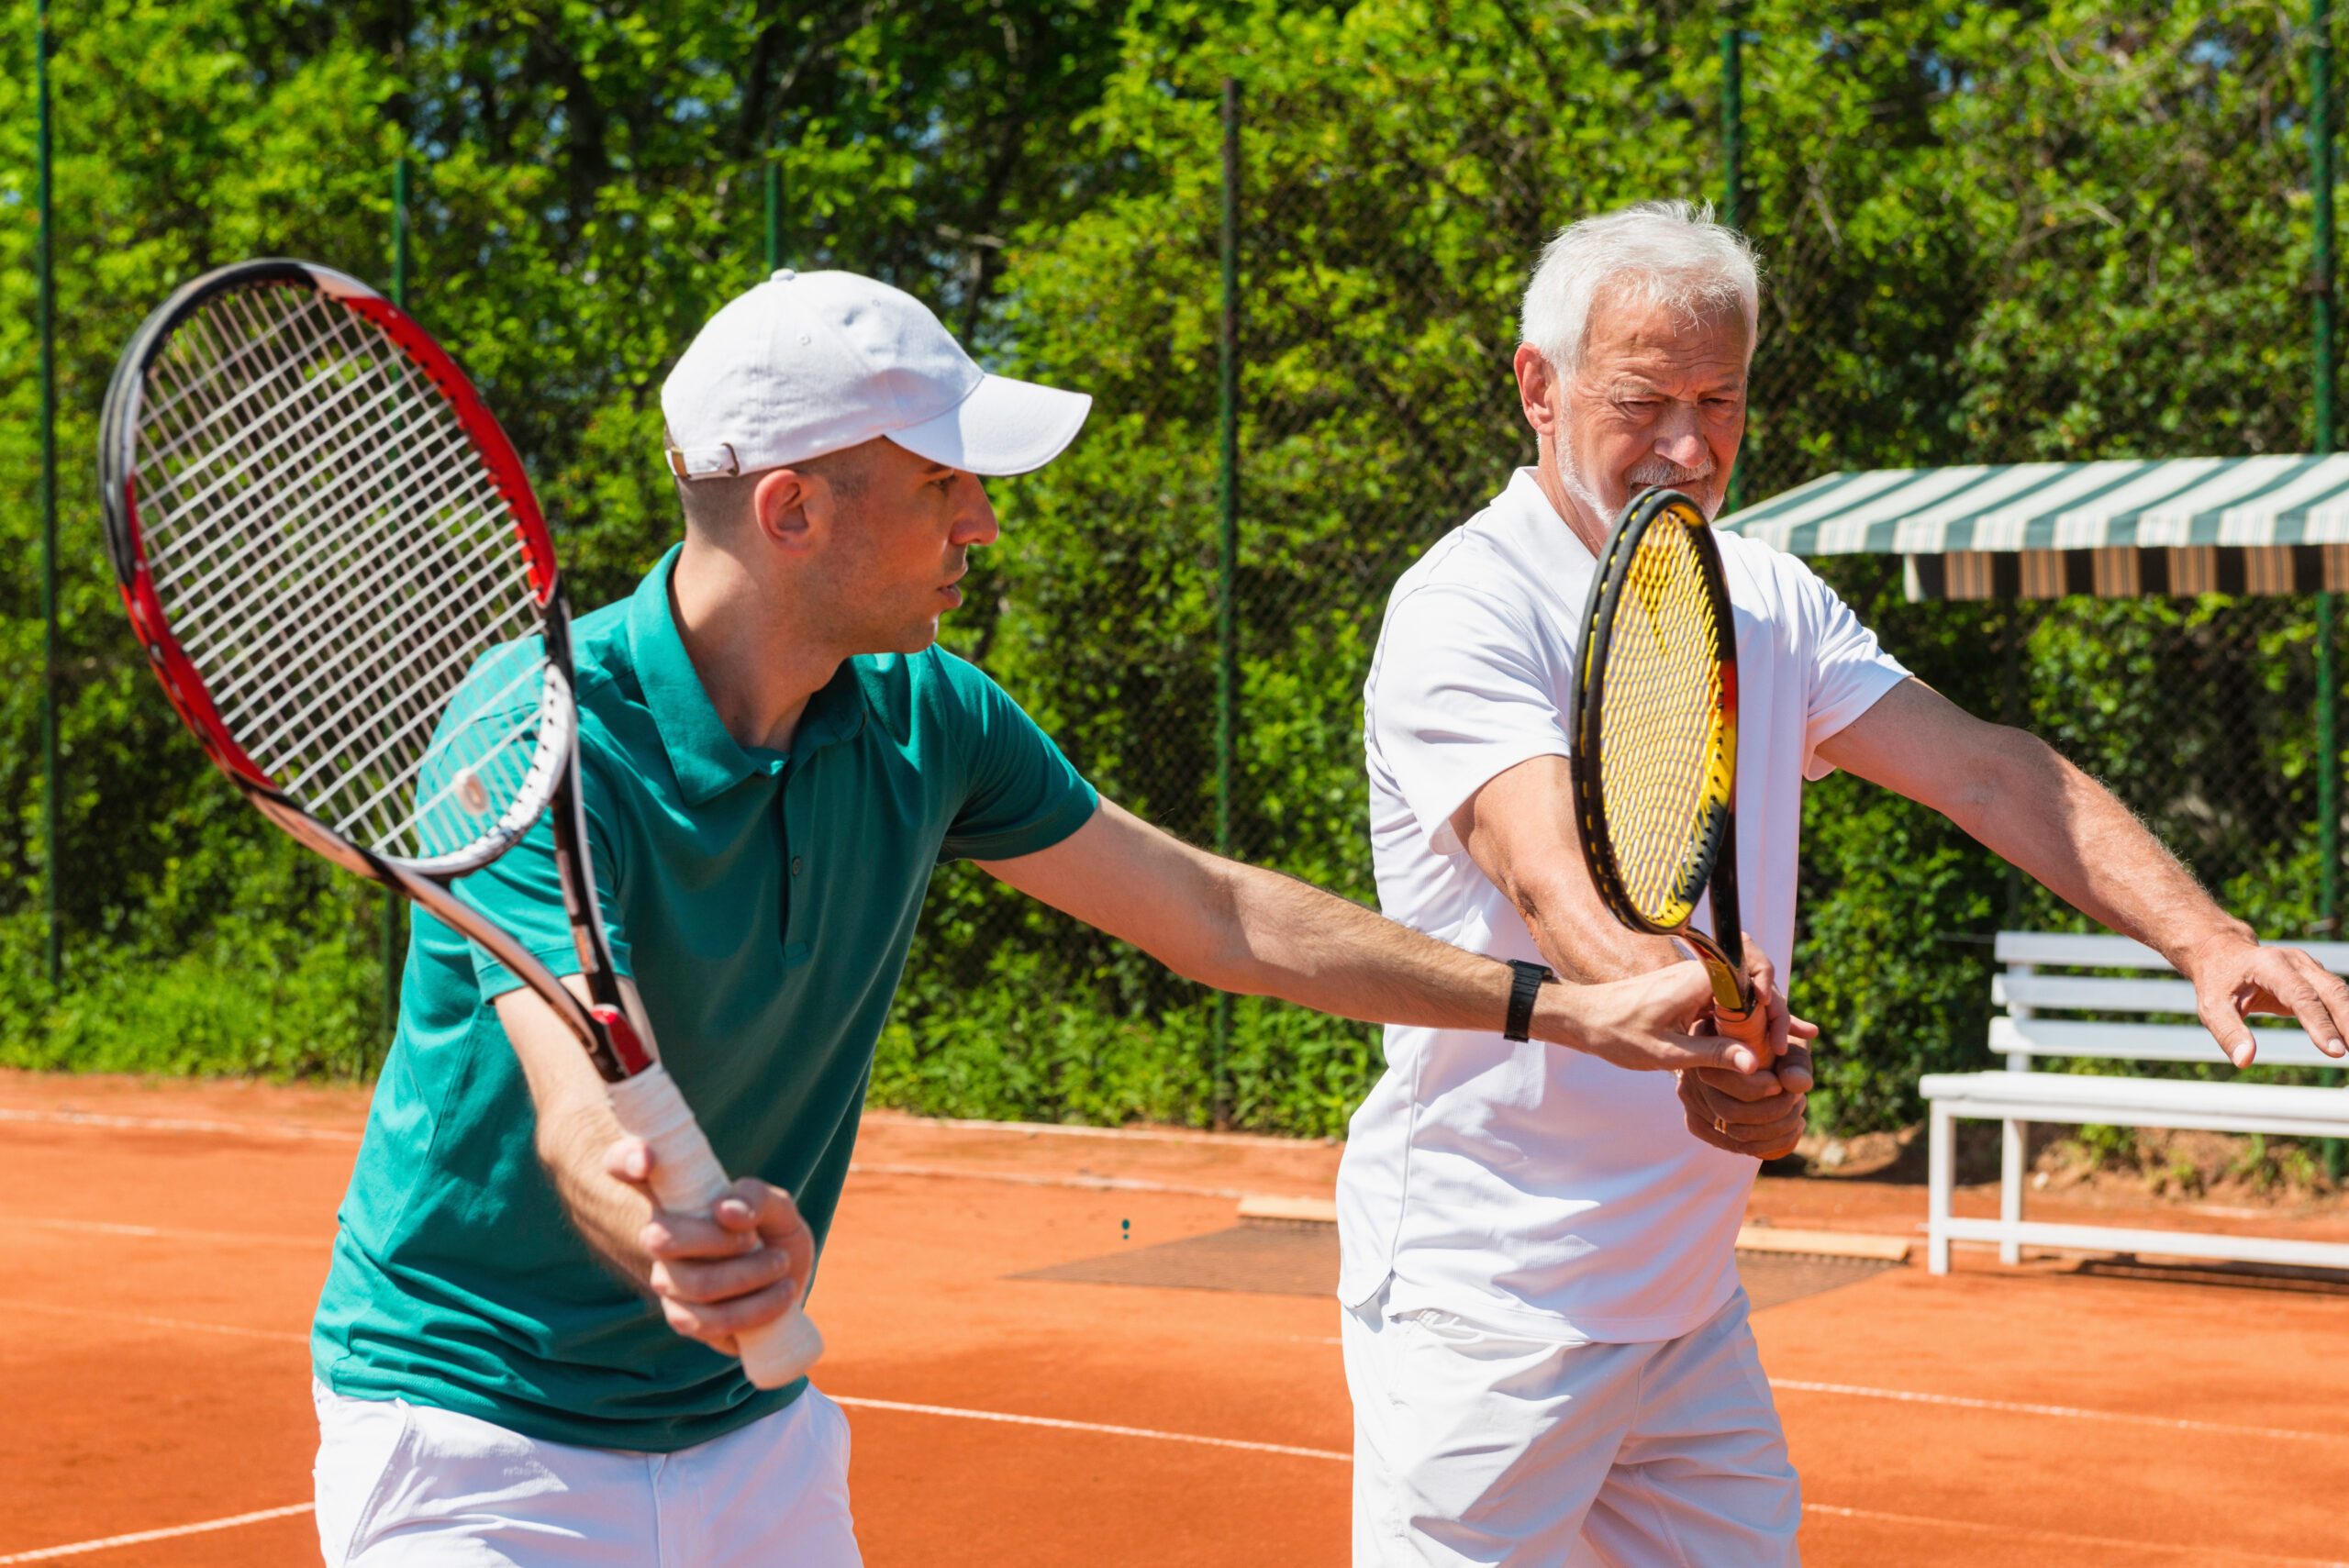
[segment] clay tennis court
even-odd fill
[[[869,1121],[815,1301],[832,1347],[818,1381],[852,1411],[859,1535],[873,1564],[1340,1564],[1346,1557],[1349,1418],[1326,1279],[1334,1250],[1326,1227],[1239,1219],[1240,1195],[1327,1197],[1338,1151],[1260,1139],[982,1129],[878,1115]],[[2348,1562],[2349,1289],[2332,1284],[2043,1261],[2012,1272],[1964,1249],[1955,1275],[1935,1280],[1911,1263],[1743,1252],[1760,1340],[1806,1487],[1805,1562],[1815,1564],[2310,1565]],[[0,1292],[0,1563],[85,1560],[93,1566],[311,1563],[306,1323],[364,1110],[364,1091],[0,1075],[0,1224],[14,1264]],[[1752,1217],[1779,1229],[1915,1237],[1922,1189],[1881,1183],[1765,1180]],[[2349,1224],[2308,1220],[2295,1233],[2340,1235]]]

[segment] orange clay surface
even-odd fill
[[[1230,1227],[1237,1193],[1328,1195],[1336,1147],[1186,1134],[1097,1135],[932,1123],[878,1113],[869,1120],[814,1305],[832,1346],[818,1381],[851,1408],[858,1529],[873,1565],[1340,1564],[1346,1561],[1349,1419],[1331,1302],[1309,1297],[1015,1280],[1023,1272]],[[2053,1259],[2001,1270],[1985,1251],[1961,1249],[1956,1274],[1934,1280],[1917,1263],[1761,1311],[1754,1322],[1805,1487],[1805,1562],[1821,1565],[2299,1565],[2349,1562],[2349,1290],[2319,1283],[2120,1278]],[[0,1563],[65,1560],[95,1567],[313,1562],[306,1327],[364,1109],[364,1091],[0,1075]],[[1753,1210],[1778,1226],[1917,1235],[1922,1189],[1883,1182],[1765,1180]],[[2339,1210],[2261,1226],[2295,1234],[2341,1233]],[[2251,1224],[2151,1207],[2126,1223]],[[151,1538],[64,1554],[48,1550],[152,1532]],[[983,1414],[1074,1423],[1066,1427],[973,1418]]]

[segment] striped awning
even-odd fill
[[[1798,554],[1894,553],[1905,556],[1909,597],[1965,599],[2094,595],[2286,594],[2349,589],[2349,454],[2116,461],[1889,470],[1831,473],[1720,520],[1721,527]]]

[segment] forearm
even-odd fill
[[[986,869],[1016,887],[1130,943],[1185,977],[1227,991],[1275,996],[1321,1011],[1364,1021],[1496,1031],[1505,1023],[1512,977],[1508,966],[1402,927],[1373,911],[1288,876],[1218,857],[1174,840],[1106,801],[1095,818],[1063,843],[1015,860],[986,863]],[[1615,1044],[1624,1027],[1619,1011],[1572,985],[1542,986],[1535,1015],[1537,1038],[1587,1050],[1593,1037]],[[1666,946],[1644,969],[1659,967],[1674,955]]]
[[[640,1288],[647,1285],[652,1263],[640,1239],[652,1210],[647,1197],[606,1172],[604,1156],[622,1133],[596,1070],[547,1004],[529,990],[499,995],[495,1006],[523,1073],[535,1114],[533,1148],[578,1232],[616,1272]],[[587,999],[584,983],[573,976],[562,983],[584,1001]]]
[[[535,1150],[574,1229],[608,1266],[639,1289],[648,1289],[652,1261],[640,1240],[653,1211],[650,1200],[637,1190],[607,1174],[604,1166],[606,1152],[623,1132],[600,1093],[592,1097],[573,1095],[540,1111]]]
[[[2153,947],[2183,971],[2194,951],[2215,938],[2252,939],[2250,928],[2222,910],[2148,829],[2104,787],[2043,742],[2021,731],[2008,729],[1986,766],[1984,784],[1950,814],[1959,826],[2092,919]]]
[[[1326,1013],[1377,1023],[1498,1032],[1505,1024],[1513,975],[1507,964],[1407,929],[1367,908],[1281,873],[1231,862],[1218,862],[1213,873],[1229,937],[1193,977],[1222,989],[1277,997]],[[1544,985],[1537,995],[1531,1037],[1566,1046],[1584,1045],[1579,991],[1570,986]]]
[[[1585,897],[1577,898],[1572,886],[1523,882],[1512,889],[1519,910],[1546,962],[1563,977],[1585,984],[1598,984],[1647,973],[1687,957],[1670,939],[1633,931],[1598,908],[1584,880]]]

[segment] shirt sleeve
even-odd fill
[[[554,849],[552,809],[542,813],[522,840],[489,865],[455,882],[455,893],[518,941],[558,978],[580,973],[582,968],[566,910]],[[583,754],[580,784],[587,819],[587,846],[600,912],[618,974],[632,977],[630,951],[618,895],[623,868],[609,806],[612,794],[592,762]],[[485,1003],[527,984],[477,944],[469,943],[481,997]]]
[[[1828,776],[1835,768],[1817,755],[1819,747],[1873,706],[1884,695],[1909,676],[1908,670],[1883,649],[1876,634],[1808,565],[1790,556],[1782,557],[1782,570],[1790,570],[1797,620],[1809,640],[1810,682],[1807,699],[1803,776],[1812,782]]]
[[[1452,816],[1486,783],[1510,768],[1533,757],[1571,755],[1562,675],[1542,654],[1542,643],[1522,615],[1484,594],[1443,584],[1418,588],[1391,607],[1364,716],[1370,741],[1384,760],[1430,851],[1453,854],[1461,849]]]
[[[939,656],[949,688],[949,709],[964,766],[964,790],[941,846],[940,859],[1004,860],[1041,851],[1063,840],[1089,820],[1097,806],[1098,795],[1033,719],[997,684],[973,665],[941,652]]]

